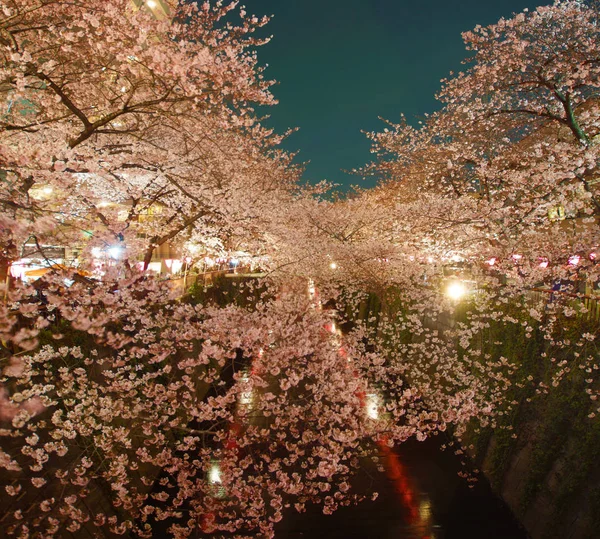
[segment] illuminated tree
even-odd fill
[[[398,195],[411,202],[417,198],[416,192],[423,191],[443,199],[462,200],[472,208],[453,221],[457,228],[469,223],[480,233],[474,244],[470,238],[471,250],[479,251],[480,259],[489,256],[504,257],[518,251],[528,251],[535,262],[539,256],[564,261],[572,253],[592,249],[599,244],[597,223],[600,206],[595,180],[597,172],[598,148],[594,141],[598,131],[598,104],[596,96],[600,82],[597,55],[598,30],[596,9],[581,2],[557,2],[552,6],[539,8],[464,35],[467,48],[474,52],[469,70],[446,81],[439,97],[444,104],[443,109],[429,118],[420,129],[404,124],[392,125],[383,132],[371,134],[375,152],[381,157],[371,170],[395,181]],[[445,209],[437,214],[439,229],[449,230],[450,221],[442,216]],[[571,221],[570,227],[560,223],[555,215]]]
[[[405,368],[405,377],[423,390],[424,400],[437,401],[432,389],[448,383],[446,375],[463,370],[483,375],[470,381],[476,396],[486,395],[494,411],[481,420],[487,425],[512,431],[510,420],[532,400],[566,388],[576,388],[591,398],[583,407],[591,423],[597,421],[598,378],[597,317],[590,312],[598,303],[589,295],[600,279],[596,257],[600,243],[598,173],[598,10],[583,2],[559,2],[465,34],[465,41],[473,54],[467,70],[445,81],[439,96],[444,107],[415,128],[405,122],[389,123],[383,132],[369,134],[378,159],[363,171],[385,178],[380,190],[394,219],[389,220],[390,245],[396,247],[395,266],[384,267],[377,273],[395,284],[388,319],[380,333],[405,334],[398,338],[396,364]],[[541,343],[532,357],[523,349],[510,349],[511,341]],[[505,379],[485,369],[495,361],[505,364]],[[501,402],[509,392],[520,395],[522,400]],[[410,366],[404,362],[407,356],[413,357]]]
[[[4,51],[2,76],[3,104],[1,131],[6,214],[16,216],[23,212],[27,221],[33,214],[54,216],[60,244],[80,242],[81,231],[95,231],[97,246],[125,240],[133,260],[140,252],[147,266],[154,248],[181,235],[185,237],[194,226],[207,235],[229,235],[236,222],[252,220],[254,208],[262,208],[271,194],[290,187],[296,176],[289,164],[290,158],[276,148],[281,138],[257,124],[252,106],[274,103],[253,50],[263,42],[252,34],[267,22],[235,9],[235,3],[220,5],[185,3],[173,7],[171,19],[156,19],[148,9],[133,10],[129,1],[85,3],[56,1],[7,3],[0,21]],[[15,192],[24,199],[15,207]],[[13,244],[23,243],[24,237],[14,237]]]
[[[561,2],[466,36],[479,56],[467,73],[447,82],[442,93],[446,106],[417,130],[403,123],[371,137],[379,160],[371,168],[388,179],[374,190],[358,191],[345,198],[326,197],[327,185],[298,190],[292,156],[276,148],[281,138],[259,124],[251,107],[274,102],[252,49],[261,43],[251,33],[265,23],[230,4],[180,4],[167,19],[155,19],[147,9],[129,10],[129,2],[31,2],[8,3],[1,22],[5,64],[1,77],[4,94],[0,152],[3,165],[0,229],[4,261],[10,262],[28,240],[73,242],[81,229],[93,234],[89,247],[123,241],[129,252],[96,280],[60,267],[33,285],[17,285],[0,306],[0,433],[6,532],[19,536],[60,537],[67,533],[155,535],[164,529],[173,537],[222,532],[270,536],[285,510],[305,511],[307,504],[319,503],[328,514],[371,493],[352,492],[351,478],[363,458],[376,457],[379,448],[448,431],[461,440],[470,427],[514,428],[504,421],[517,406],[508,396],[521,388],[539,395],[566,381],[584,385],[594,411],[598,400],[596,325],[585,321],[582,303],[531,297],[531,286],[553,277],[575,277],[580,267],[595,276],[594,262],[563,263],[566,254],[598,244],[596,199],[591,180],[597,167],[595,88],[597,79],[592,53],[595,15],[581,3]],[[207,236],[241,242],[269,256],[270,277],[236,290],[232,284],[221,307],[200,287],[183,297],[131,263],[139,257],[147,264],[156,245],[170,240],[202,242]],[[545,343],[537,364],[544,377],[530,377],[519,354],[508,355],[489,336],[508,332],[529,340],[534,333]],[[569,206],[577,234],[568,234],[547,212],[558,205]],[[512,77],[534,72],[535,61],[549,67],[538,87]],[[531,108],[512,89],[523,83]],[[577,329],[567,335],[562,326],[568,321]]]

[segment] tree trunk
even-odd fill
[[[156,245],[154,242],[155,238],[152,239],[154,240],[150,243],[145,252],[143,262],[143,271],[147,271],[148,267],[153,255]]]

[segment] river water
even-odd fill
[[[372,460],[364,458],[352,482],[352,492],[359,494],[379,493],[375,500],[368,499],[357,505],[339,508],[333,515],[325,515],[319,506],[307,506],[306,513],[298,513],[292,509],[288,510],[275,530],[275,539],[526,539],[527,535],[503,501],[493,493],[486,479],[480,476],[470,489],[469,483],[458,475],[464,469],[452,449],[440,449],[451,441],[445,432],[421,442],[411,440],[391,450],[383,443],[379,450],[379,467]],[[170,537],[167,531],[170,524],[169,520],[157,523],[153,537],[158,539]],[[251,393],[241,393],[238,404],[243,407],[251,406],[254,398]],[[233,536],[230,534],[210,534],[197,530],[194,537],[217,539]],[[373,418],[377,416],[377,408],[370,409],[368,401],[364,411]]]
[[[302,514],[290,510],[276,528],[276,539],[525,539],[529,537],[504,502],[494,494],[487,480],[481,475],[470,489],[469,483],[457,474],[463,470],[459,459],[450,448],[442,451],[441,446],[450,441],[445,434],[419,442],[413,439],[392,450],[384,446],[380,455],[381,470],[372,462],[365,462],[352,484],[354,492],[378,492],[378,498],[353,506],[340,508],[332,515],[325,515],[315,505]],[[374,390],[365,403],[365,413],[373,419],[379,418],[378,407],[383,399]],[[333,321],[328,329],[342,339],[342,334]],[[376,400],[369,401],[374,395]]]
[[[493,493],[485,478],[480,478],[473,488],[469,488],[466,480],[459,477],[460,463],[451,450],[442,451],[436,438],[422,442],[410,441],[382,456],[383,472],[377,470],[375,465],[365,464],[354,484],[358,493],[362,487],[380,494],[375,501],[368,500],[356,506],[341,508],[332,515],[325,515],[316,507],[310,508],[306,513],[300,514],[290,511],[276,529],[276,539],[489,539],[525,539],[527,535],[502,500]]]
[[[504,502],[493,493],[486,479],[482,477],[469,489],[469,483],[457,474],[464,469],[452,449],[440,449],[451,441],[446,432],[420,442],[413,439],[391,450],[384,444],[380,447],[379,466],[365,458],[352,483],[352,491],[358,494],[377,492],[379,497],[348,507],[341,507],[332,515],[325,515],[318,506],[307,506],[306,513],[298,513],[292,509],[288,510],[275,530],[275,539],[526,539],[527,535]],[[383,398],[374,390],[366,397],[364,413],[373,419],[378,419]],[[252,409],[257,395],[241,392],[238,399],[238,411]],[[153,537],[159,539],[170,536],[166,531],[171,522],[158,523]],[[194,536],[215,539],[232,536],[228,534],[206,534],[198,530]],[[241,380],[248,379],[245,373]]]
[[[470,489],[466,480],[456,475],[461,469],[458,459],[451,450],[442,451],[438,440],[434,438],[424,442],[410,441],[380,457],[384,470],[379,472],[373,462],[364,462],[353,483],[353,491],[358,493],[376,491],[379,495],[375,501],[368,500],[353,506],[340,508],[332,515],[324,515],[319,507],[309,506],[304,514],[289,509],[275,529],[275,539],[527,539],[527,535],[503,501],[493,493],[487,481],[482,478]],[[166,539],[172,536],[166,531],[170,524],[169,520],[156,523],[153,538]],[[231,534],[208,534],[196,529],[195,538],[218,539],[230,538]]]

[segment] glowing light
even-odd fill
[[[147,6],[151,9],[152,9],[156,8],[158,4],[157,3],[155,0],[147,0],[146,3]]]
[[[98,247],[93,247],[91,251],[92,255],[94,258],[98,258],[102,256],[102,249]]]
[[[252,391],[247,391],[249,392],[242,392],[240,395],[240,399],[239,401],[240,405],[246,405],[251,404],[253,399],[253,395]]]
[[[251,387],[245,387],[246,390],[241,392],[239,395],[239,405],[247,405],[252,403],[253,399],[253,392]],[[247,373],[244,373],[241,379],[244,384],[247,384],[249,380],[249,377]]]
[[[522,255],[518,254],[513,254],[512,256],[513,260],[517,261],[522,259]]]
[[[311,298],[313,298],[316,292],[316,289],[315,284],[313,279],[309,278],[308,281],[308,292]]]
[[[167,267],[173,274],[177,273],[182,269],[183,265],[183,261],[179,259],[165,259],[164,262]]]
[[[367,394],[366,397],[366,413],[368,417],[375,420],[379,420],[379,397],[375,394]]]
[[[215,463],[211,467],[209,471],[208,477],[209,483],[214,484],[221,484],[222,482],[219,465]]]
[[[329,269],[335,270],[339,267],[338,266],[336,262],[331,262],[329,266],[331,268]]]
[[[54,189],[50,186],[47,186],[42,189],[43,194],[48,196],[48,195],[52,194],[53,190]]]
[[[547,268],[549,264],[549,261],[546,259],[540,259],[539,267],[542,268]]]
[[[451,299],[457,301],[461,299],[466,294],[467,290],[463,283],[457,281],[453,281],[448,287],[446,291],[447,296]]]
[[[434,262],[434,258],[430,256],[430,257],[427,258],[428,263],[430,263],[430,264]]]
[[[123,250],[122,247],[118,246],[111,246],[107,251],[108,254],[110,258],[114,259],[118,259],[121,255]]]
[[[26,271],[27,267],[25,263],[21,262],[23,263],[15,263],[10,266],[10,274],[15,278],[21,279],[24,280],[26,275]]]
[[[578,255],[574,255],[570,257],[569,257],[568,261],[569,265],[576,266],[579,264],[580,260],[580,256]]]
[[[490,266],[494,266],[496,264],[497,260],[494,256],[485,262]]]
[[[428,500],[424,500],[420,503],[419,510],[419,514],[420,518],[423,522],[427,522],[432,518],[431,504]]]
[[[122,86],[121,88],[121,92],[123,93],[127,92],[127,88],[126,86]]]
[[[152,262],[148,264],[148,271],[152,271],[152,272],[160,274],[161,272],[161,262]]]
[[[173,274],[177,273],[182,269],[183,265],[183,261],[179,259],[174,259],[173,261],[172,259],[171,271]]]
[[[102,201],[97,204],[98,209],[99,208],[103,208],[107,207],[111,205],[111,202],[106,201]]]

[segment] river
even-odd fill
[[[316,507],[310,508],[306,513],[300,514],[290,511],[276,529],[276,539],[484,539],[525,539],[527,535],[502,500],[493,493],[487,481],[482,477],[472,488],[456,474],[461,469],[458,459],[451,450],[442,451],[436,438],[424,442],[410,441],[380,457],[386,471],[378,472],[375,465],[365,464],[358,475],[354,485],[359,492],[361,488],[378,491],[379,495],[375,501],[368,500],[356,506],[341,508],[332,515],[325,515]]]

